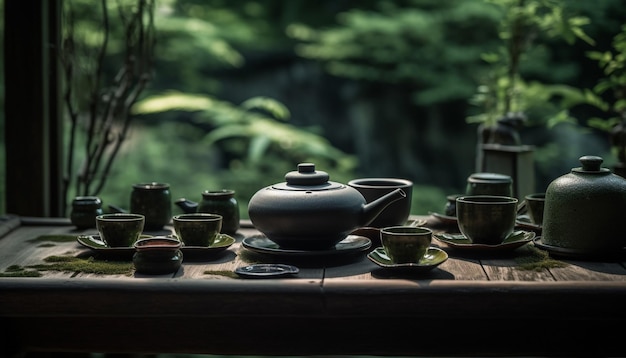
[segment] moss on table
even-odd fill
[[[131,275],[135,269],[131,262],[105,261],[97,260],[91,257],[85,259],[71,256],[49,256],[44,259],[45,264],[31,265],[27,267],[42,271],[53,271],[90,273],[97,274],[116,274]]]
[[[568,264],[562,261],[557,260],[550,257],[548,252],[541,250],[537,248],[532,245],[528,245],[526,255],[518,256],[514,259],[518,264],[517,268],[522,270],[526,270],[541,271],[545,269],[563,267],[567,266]]]

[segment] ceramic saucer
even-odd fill
[[[448,224],[457,224],[457,218],[454,216],[449,216],[442,214],[434,212],[431,212],[430,214],[442,222]]]
[[[299,269],[295,266],[283,264],[254,264],[250,265],[236,268],[234,272],[241,276],[248,277],[258,278],[271,277],[280,277],[293,275],[298,273]]]
[[[99,235],[78,235],[77,240],[80,244],[93,250],[103,255],[110,256],[132,258],[136,250],[132,247],[109,247],[101,240]],[[210,247],[188,246],[182,246],[180,250],[185,254],[195,255],[204,254],[213,254],[224,250],[231,246],[235,241],[235,239],[228,235],[221,233],[214,243]],[[142,235],[142,238],[152,237],[150,235]]]
[[[371,247],[372,243],[370,239],[366,237],[355,235],[349,235],[343,240],[331,248],[322,250],[309,250],[287,249],[279,247],[279,245],[269,239],[264,235],[245,237],[242,242],[243,247],[255,252],[264,254],[306,257],[343,255],[360,252],[367,250]]]
[[[441,234],[433,233],[433,237],[439,241],[455,249],[482,251],[506,251],[513,250],[526,244],[534,239],[536,234],[531,231],[523,231],[515,231],[500,244],[495,245],[479,244],[474,244],[462,234]]]
[[[378,247],[368,254],[367,257],[373,262],[381,267],[389,269],[408,270],[418,272],[423,272],[431,270],[447,260],[449,255],[444,250],[434,247],[430,247],[423,258],[418,262],[414,263],[394,264],[389,258],[382,247]]]
[[[587,260],[600,259],[606,260],[607,259],[618,259],[620,260],[626,258],[626,248],[624,248],[615,252],[597,251],[593,251],[560,247],[547,244],[542,241],[541,236],[537,236],[533,241],[535,247],[547,251],[551,254],[556,256],[573,259]]]

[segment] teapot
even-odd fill
[[[317,171],[314,163],[299,163],[296,171],[288,172],[285,176],[286,181],[266,187],[256,192],[251,198],[248,204],[248,212],[250,220],[257,229],[282,248],[320,250],[331,248],[344,239],[354,230],[370,223],[391,203],[407,196],[400,187],[369,203],[365,199],[359,191],[347,185],[329,180],[329,174],[323,171]]]

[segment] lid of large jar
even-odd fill
[[[512,177],[508,175],[496,173],[484,172],[479,173],[475,173],[470,175],[467,182],[474,183],[512,183]]]

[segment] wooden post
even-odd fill
[[[511,176],[513,180],[513,195],[521,200],[524,196],[535,192],[534,147],[525,145],[509,145],[487,144],[480,145],[482,152],[482,161],[479,165],[480,171],[504,174]]]

